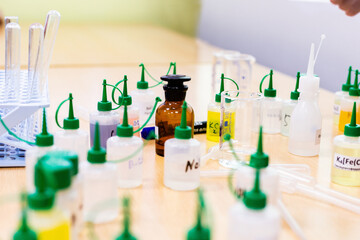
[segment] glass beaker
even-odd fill
[[[220,164],[225,167],[232,168],[236,168],[245,161],[249,160],[250,155],[256,151],[256,145],[258,137],[258,130],[262,120],[261,109],[263,96],[259,93],[254,93],[242,91],[224,91],[221,95],[220,133],[219,151],[220,153],[218,159]],[[233,151],[228,141],[223,138],[230,133]],[[236,160],[235,153],[240,160],[240,162]]]
[[[256,60],[252,55],[246,54],[226,54],[224,55],[225,61],[225,73],[224,71],[225,76],[232,79],[238,84],[240,92],[241,91],[248,91],[250,90],[252,75],[252,69],[254,64]],[[226,85],[225,83],[225,89],[228,90],[236,90],[232,84],[227,83]]]

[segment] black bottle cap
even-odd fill
[[[163,86],[163,88],[165,92],[165,98],[170,101],[181,101],[185,100],[186,92],[188,88],[188,86],[183,84],[185,83],[184,82],[190,81],[191,77],[185,75],[177,74],[169,74],[171,75],[166,75],[161,77],[161,80],[165,81],[168,83]]]

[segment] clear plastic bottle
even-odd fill
[[[349,186],[360,186],[360,125],[356,124],[356,102],[354,102],[353,105],[352,115],[350,124],[346,124],[344,128],[344,135],[336,136],[333,142],[334,145],[333,150],[333,155],[331,173],[331,181],[337,184]]]
[[[269,161],[269,156],[263,152],[262,137],[262,127],[260,127],[259,134],[258,148],[256,153],[252,154],[250,157],[250,161],[249,166],[245,165],[241,165],[236,171],[235,176],[236,186],[237,192],[241,194],[246,191],[250,191],[253,185],[256,170],[261,170],[261,188],[267,196],[270,204],[276,205],[280,195],[279,188],[279,176],[277,171],[273,169],[268,167]]]
[[[275,207],[266,203],[267,199],[266,195],[260,190],[260,170],[256,170],[255,184],[252,190],[244,193],[243,203],[238,202],[230,209],[229,218],[229,240],[241,240],[278,239],[281,226],[281,219],[280,214]]]
[[[175,138],[170,139],[165,142],[164,174],[164,185],[174,190],[178,190],[183,191],[196,189],[200,183],[200,142],[192,138],[192,128],[187,125],[186,117],[187,105],[185,100],[182,107],[182,113],[180,126],[175,127]]]
[[[98,121],[101,134],[100,139],[101,147],[106,148],[106,143],[107,139],[111,137],[116,135],[116,131],[117,127],[120,122],[120,116],[118,112],[112,110],[112,103],[107,100],[106,81],[107,80],[103,80],[103,89],[102,100],[98,102],[97,107],[97,111],[90,113],[90,144],[93,145],[94,141],[94,131],[96,122]]]
[[[33,147],[27,150],[25,154],[26,168],[26,188],[28,192],[34,191],[35,190],[34,183],[34,167],[38,160],[40,158],[48,152],[56,150],[56,147],[52,144],[54,143],[54,139],[53,135],[47,132],[46,115],[45,109],[43,109],[43,118],[42,131],[41,133],[36,135],[36,141],[35,139],[36,146]]]
[[[139,64],[142,68],[141,80],[137,82],[137,89],[130,92],[133,100],[133,105],[139,108],[139,125],[142,126],[146,121],[150,115],[152,111],[155,99],[155,92],[150,89],[149,88],[148,83],[145,79],[145,69],[143,64]],[[155,122],[155,117],[153,114],[153,116],[150,120],[147,125],[150,126],[154,126]]]
[[[337,130],[339,128],[339,124],[340,112],[341,102],[345,97],[349,96],[349,90],[351,86],[352,88],[351,80],[352,68],[353,67],[349,66],[348,73],[348,75],[346,83],[342,85],[342,90],[340,91],[335,92],[335,97],[333,111],[334,112],[333,123]]]
[[[114,220],[118,216],[119,206],[118,201],[119,201],[117,189],[117,169],[115,164],[106,161],[106,150],[100,146],[100,137],[99,124],[96,122],[95,127],[94,146],[88,151],[88,161],[83,164],[82,169],[84,173],[83,178],[83,208],[84,220],[93,223],[105,223]]]
[[[281,113],[282,103],[281,99],[277,98],[276,95],[276,89],[273,88],[273,80],[272,78],[273,74],[273,70],[270,70],[270,74],[265,76],[262,80],[260,85],[260,89],[261,91],[263,81],[267,76],[271,76],[270,77],[268,88],[267,87],[264,91],[264,97],[262,105],[262,121],[264,133],[274,134],[279,133],[280,133],[281,125]]]
[[[89,148],[89,137],[87,132],[83,130],[79,129],[79,118],[74,117],[73,106],[73,98],[71,92],[69,95],[69,112],[68,117],[63,120],[63,127],[59,126],[57,119],[56,120],[59,127],[63,129],[55,133],[54,138],[55,145],[58,149],[62,150],[66,150],[73,151],[77,153],[81,162],[86,162],[86,155]],[[60,105],[58,109],[62,106]]]
[[[288,136],[289,134],[290,122],[292,113],[294,109],[298,102],[298,99],[300,94],[298,91],[300,75],[300,72],[297,73],[297,78],[296,83],[295,90],[291,92],[290,96],[290,100],[288,100],[284,101],[282,108],[281,121],[281,134],[284,136]]]
[[[128,160],[121,162],[117,163],[117,179],[118,187],[123,188],[131,188],[139,186],[142,184],[142,168],[143,164],[142,147],[143,141],[138,137],[133,135],[133,127],[128,124],[127,105],[125,105],[124,110],[123,123],[117,127],[117,136],[112,137],[108,139],[107,146],[107,155],[108,161],[114,161],[126,158],[126,157],[131,156]]]

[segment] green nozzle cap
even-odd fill
[[[72,93],[69,93],[69,111],[68,118],[65,118],[63,121],[64,127],[62,128],[67,129],[71,129],[76,130],[74,129],[79,129],[79,119],[74,117],[73,104],[73,100]]]
[[[352,66],[349,66],[348,73],[348,75],[346,83],[342,85],[342,91],[344,91],[348,92],[349,90],[352,86],[351,82]]]
[[[79,160],[78,155],[76,152],[72,151],[61,150],[59,151],[53,151],[46,153],[46,155],[48,158],[52,158],[54,157],[60,159],[65,159],[71,162],[72,164],[72,175],[74,176],[78,174],[79,168]]]
[[[270,72],[270,76],[268,88],[267,87],[264,91],[264,96],[267,97],[276,97],[276,89],[273,88],[273,71],[271,68]]]
[[[290,99],[293,100],[298,100],[300,93],[301,92],[298,92],[299,85],[300,73],[301,72],[297,72],[297,78],[295,88],[295,90],[291,92]]]
[[[182,109],[181,122],[179,127],[178,125],[175,129],[175,138],[180,139],[191,139],[191,135],[192,128],[188,126],[187,125],[186,114],[187,108],[187,104],[185,100],[182,106]]]
[[[100,123],[96,122],[94,132],[94,142],[93,146],[88,152],[87,158],[89,163],[105,163],[106,161],[106,151],[105,149],[101,147],[100,140],[100,133],[99,124]]]
[[[355,79],[354,83],[352,87],[350,87],[349,91],[349,95],[352,96],[360,96],[359,92],[358,79],[359,72],[357,69],[355,72]]]
[[[118,240],[137,240],[137,238],[132,235],[130,231],[130,201],[129,197],[124,197],[123,202],[123,213],[124,217],[123,224],[123,232],[115,239]]]
[[[360,125],[356,124],[356,102],[354,102],[353,107],[351,118],[351,122],[350,123],[345,125],[344,130],[344,134],[345,136],[354,137],[359,137],[360,135]]]
[[[36,135],[36,139],[35,142],[37,146],[44,147],[52,146],[54,142],[54,138],[53,135],[48,133],[47,131],[46,116],[46,111],[44,107],[43,110],[43,117],[42,132]]]
[[[265,168],[268,166],[269,162],[269,156],[263,152],[262,133],[262,126],[260,126],[258,143],[257,152],[251,155],[249,165],[254,168],[258,169]]]
[[[98,111],[111,111],[112,109],[112,105],[111,101],[108,101],[107,98],[107,92],[106,88],[107,84],[106,79],[104,79],[102,85],[103,85],[102,100],[98,102],[97,107]]]
[[[27,219],[27,208],[26,195],[27,194],[23,193],[21,198],[22,200],[22,212],[20,225],[18,229],[14,234],[13,236],[13,240],[37,240],[37,236],[35,232],[28,226]]]
[[[35,182],[36,189],[34,193],[28,195],[28,204],[30,209],[39,210],[48,210],[52,208],[54,204],[55,196],[54,191],[46,186],[46,180],[44,171],[42,165],[42,161],[38,161],[35,166],[34,182]]]
[[[50,156],[46,155],[43,157],[38,161],[43,161],[42,166],[46,181],[46,186],[49,187],[55,191],[65,189],[70,187],[73,174],[73,168],[72,163],[68,160],[67,159],[54,156]]]
[[[261,191],[260,186],[260,170],[258,169],[256,169],[256,173],[254,186],[252,190],[248,192],[245,192],[244,195],[243,201],[246,207],[250,209],[256,210],[260,210],[265,208],[266,206],[266,201],[267,199],[265,194]]]
[[[220,89],[219,93],[215,95],[215,102],[220,103],[221,101],[221,94],[224,90],[224,75],[222,72],[221,76],[221,80]]]
[[[148,89],[148,83],[149,82],[145,81],[145,67],[143,63],[142,63],[138,66],[142,67],[141,80],[137,82],[137,89]]]
[[[133,135],[133,126],[128,124],[128,118],[127,105],[124,105],[123,122],[120,126],[120,123],[117,127],[117,136],[122,137],[132,137]]]
[[[128,105],[128,106],[132,104],[132,98],[129,94],[128,96],[127,85],[128,78],[127,80],[127,75],[124,75],[124,81],[123,92],[122,96],[119,96],[119,104],[122,100],[122,105]]]

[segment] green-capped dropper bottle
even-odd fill
[[[192,138],[192,128],[187,125],[187,104],[185,100],[182,106],[181,121],[180,126],[175,127],[175,138],[170,139],[165,142],[164,174],[164,185],[174,190],[189,190],[196,189],[200,183],[200,142]]]
[[[243,202],[238,201],[230,210],[229,229],[229,239],[232,240],[265,239],[278,239],[279,234],[281,227],[281,220],[280,215],[276,207],[267,204],[267,199],[266,194],[263,193],[260,186],[260,171],[258,168],[254,173],[254,182],[252,190],[248,191],[244,193]]]
[[[345,97],[349,96],[349,90],[352,86],[351,81],[351,77],[353,70],[352,71],[352,66],[349,66],[348,70],[348,74],[346,83],[342,84],[342,88],[341,91],[339,91],[335,92],[335,96],[334,107],[333,112],[334,110],[334,118],[333,122],[335,127],[338,128],[339,123],[339,119],[341,102]]]
[[[104,78],[102,85],[102,100],[97,103],[97,111],[90,113],[90,144],[92,145],[94,144],[95,128],[95,123],[98,121],[101,134],[100,139],[101,147],[106,148],[106,142],[108,139],[116,134],[116,129],[120,121],[120,114],[116,111],[112,110],[112,102],[107,100],[107,83]]]
[[[300,95],[300,92],[298,91],[299,85],[300,75],[301,77],[300,72],[297,72],[296,84],[295,85],[295,90],[291,92],[290,96],[290,100],[288,100],[284,101],[282,108],[281,115],[281,134],[284,136],[288,136],[289,134],[290,125],[290,121],[292,113],[298,102],[298,99]]]
[[[142,171],[143,155],[142,151],[143,145],[142,139],[134,135],[133,130],[134,132],[133,126],[128,123],[128,106],[124,104],[123,119],[122,124],[117,126],[117,135],[108,139],[107,144],[108,161],[118,161],[121,159],[127,159],[124,161],[117,163],[117,179],[118,187],[123,188],[131,188],[140,186],[142,183]]]
[[[360,125],[357,124],[357,104],[358,103],[354,102],[352,112],[351,119],[350,123],[346,124],[344,128],[344,135],[340,135],[335,137],[333,142],[334,144],[334,153],[331,171],[331,181],[337,184],[348,186],[360,186],[360,172],[355,170],[360,168],[360,155],[358,149],[360,149]]]
[[[211,102],[208,106],[207,125],[206,136],[207,140],[215,142],[219,142],[220,138],[220,123],[221,101],[221,94],[224,90],[224,74],[222,74],[221,77],[220,87],[220,91],[215,96],[215,102]],[[224,132],[228,133],[232,136],[234,136],[235,118],[235,109],[231,109],[230,104],[230,99],[226,98],[226,103],[229,105],[226,111],[230,113],[225,116],[225,122],[226,120],[229,124],[225,127],[224,125]]]
[[[42,128],[41,133],[37,134],[35,140],[36,146],[27,150],[25,155],[26,163],[26,187],[28,191],[32,191],[35,189],[34,184],[34,167],[38,160],[40,158],[48,152],[57,149],[54,145],[54,136],[47,131],[46,112],[45,108],[44,107],[42,114]]]
[[[106,150],[100,146],[100,133],[99,123],[95,123],[94,136],[94,145],[88,152],[88,162],[83,167],[82,171],[84,172],[83,179],[83,206],[84,220],[93,223],[103,223],[111,221],[116,218],[119,209],[118,204],[113,204],[118,202],[117,181],[117,168],[116,164],[106,161]],[[101,206],[107,205],[105,204],[110,204],[106,208]]]
[[[264,99],[262,105],[262,121],[264,129],[264,133],[275,134],[280,133],[281,127],[281,115],[282,103],[281,99],[280,99],[276,97],[276,93],[277,93],[275,88],[273,88],[273,70],[271,69],[269,74],[264,77],[261,81],[260,86],[260,92],[262,92],[262,84],[266,77],[269,76],[269,82],[268,86],[269,87],[264,90]]]
[[[89,146],[89,137],[87,131],[79,129],[80,125],[79,119],[74,116],[73,98],[72,93],[69,93],[69,98],[61,103],[58,108],[58,111],[62,105],[68,100],[69,102],[69,108],[68,117],[63,120],[63,128],[58,124],[57,115],[56,116],[56,120],[59,127],[63,129],[55,133],[54,137],[55,145],[58,149],[72,151],[76,152],[79,156],[80,161],[82,162],[86,161],[86,156]]]
[[[36,240],[38,239],[36,233],[29,227],[28,222],[27,211],[28,211],[27,207],[26,194],[22,194],[22,211],[20,225],[18,229],[14,234],[13,236],[13,240]]]
[[[123,200],[123,216],[124,214],[123,221],[123,232],[114,240],[137,240],[137,238],[132,235],[130,231],[130,199],[127,197],[126,196]]]
[[[360,102],[360,93],[358,84],[358,79],[359,71],[355,69],[355,78],[354,83],[351,88],[350,86],[349,92],[349,96],[345,96],[341,101],[340,106],[340,111],[338,128],[340,132],[343,132],[344,130],[345,125],[349,123],[351,119],[351,116],[353,104],[355,101],[359,106]]]

